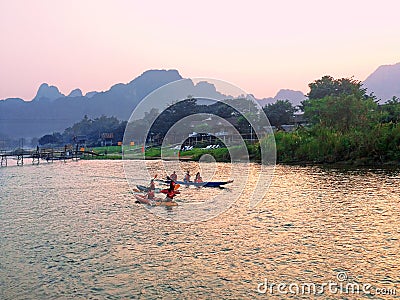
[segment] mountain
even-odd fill
[[[86,92],[85,97],[90,98],[91,98],[95,95],[99,93],[95,91],[92,91],[87,93]]]
[[[378,67],[372,74],[367,77],[363,83],[363,86],[366,87],[369,93],[373,92],[376,97],[380,100],[380,103],[383,103],[395,96],[400,98],[400,63],[397,63],[393,65],[383,65]]]
[[[37,137],[54,132],[61,132],[68,127],[82,119],[85,114],[92,119],[103,115],[114,116],[121,120],[128,120],[132,112],[138,103],[150,93],[156,89],[168,83],[183,79],[177,70],[148,70],[127,84],[119,83],[112,86],[109,90],[102,92],[90,92],[83,96],[81,89],[75,89],[66,96],[59,91],[57,87],[44,83],[40,86],[36,95],[32,101],[25,101],[19,98],[11,98],[0,101],[0,135],[7,136],[14,139],[22,137],[28,138]],[[190,95],[203,95],[209,99],[223,99],[229,97],[218,92],[215,86],[207,82],[199,82],[195,84],[190,80],[182,83],[182,88]],[[305,98],[300,91],[282,90],[272,99],[290,99],[295,105]],[[177,91],[177,95],[181,95],[181,92]],[[200,98],[200,102],[205,100]],[[170,97],[174,97],[171,93]]]
[[[119,83],[112,86],[107,92],[90,92],[83,96],[81,89],[75,89],[66,96],[59,92],[58,88],[45,83],[40,86],[36,95],[32,101],[27,101],[17,98],[11,98],[0,101],[0,136],[4,135],[14,139],[22,137],[27,138],[37,137],[54,132],[61,132],[80,120],[86,115],[92,119],[103,115],[116,117],[121,120],[128,120],[137,104],[150,93],[160,87],[172,82],[183,79],[177,70],[148,70],[127,84]],[[190,80],[184,80],[181,84],[175,85],[168,95],[171,101],[177,100],[184,95],[203,95],[212,99],[223,99],[228,97],[218,92],[213,84],[206,82],[200,82],[194,83]]]
[[[264,107],[265,105],[274,103],[278,100],[288,100],[295,106],[301,105],[300,104],[300,102],[307,98],[306,97],[301,91],[296,91],[288,89],[282,89],[273,97],[265,98],[258,100],[261,106]]]
[[[80,89],[72,90],[68,96],[61,93],[58,88],[45,83],[41,84],[35,97],[30,102],[19,98],[11,98],[0,101],[0,136],[7,136],[14,139],[22,137],[31,138],[58,131],[61,132],[66,128],[79,121],[87,114],[91,119],[103,115],[116,117],[121,120],[128,120],[133,110],[140,101],[154,90],[168,83],[182,79],[182,77],[177,70],[148,70],[127,84],[119,83],[112,86],[109,90],[102,92],[91,91],[83,95]],[[400,97],[400,63],[392,65],[381,66],[366,79],[363,84],[369,91],[374,93],[383,102],[395,96]],[[262,107],[269,103],[273,103],[277,100],[288,100],[295,106],[307,97],[300,91],[282,89],[274,97],[258,100]],[[214,86],[205,82],[199,82],[195,86],[192,82],[186,91],[194,91],[190,95],[200,94],[215,99],[225,97],[218,92]]]
[[[39,88],[36,95],[32,101],[52,101],[59,98],[64,97],[66,96],[59,92],[58,88],[54,86],[50,86],[46,83],[43,83]]]
[[[72,90],[68,96],[69,97],[82,97],[83,95],[81,90],[79,89],[76,89]]]
[[[178,80],[182,78],[177,70],[150,70],[145,72],[127,84],[120,83],[113,86],[108,91],[102,92],[91,92],[83,96],[79,89],[73,90],[67,97],[59,92],[58,88],[44,83],[40,86],[36,95],[32,101],[24,101],[18,98],[11,98],[0,101],[0,134],[15,138],[24,137],[29,138],[34,137],[38,137],[51,132],[61,131],[82,119],[84,115],[94,118],[103,115],[110,116],[114,116],[122,120],[128,120],[135,106],[146,96],[154,90],[168,83]]]

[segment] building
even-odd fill
[[[112,133],[102,133],[101,136],[101,145],[104,146],[111,146],[113,143],[114,134]]]

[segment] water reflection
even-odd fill
[[[266,297],[257,293],[257,284],[265,278],[272,282],[313,282],[317,285],[334,279],[338,272],[346,271],[352,281],[372,284],[376,287],[395,287],[400,293],[400,236],[399,221],[400,217],[399,174],[396,170],[333,170],[310,167],[278,166],[268,193],[257,207],[250,209],[249,202],[255,183],[250,181],[246,185],[238,201],[232,203],[231,208],[215,218],[205,222],[185,224],[170,222],[149,213],[143,206],[135,204],[119,161],[81,161],[77,163],[56,163],[48,165],[0,168],[0,299],[48,298],[226,298]],[[203,201],[208,193],[231,193],[232,189],[221,190],[188,188],[183,190],[178,209],[161,210],[172,216],[185,207]],[[131,180],[144,181],[139,173]],[[358,299],[362,295],[344,295],[348,298]],[[253,164],[250,171],[256,173],[259,167]],[[335,297],[328,294],[322,298]]]

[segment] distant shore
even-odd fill
[[[400,168],[400,161],[388,161],[380,162],[367,157],[353,160],[333,161],[305,161],[297,160],[289,161],[287,160],[283,161],[278,158],[276,162],[277,164],[288,165],[334,167],[385,167]],[[184,161],[198,161],[201,156],[205,154],[213,155],[217,162],[231,162],[227,148],[222,148],[213,150],[195,149],[183,152],[179,155],[179,160]],[[89,160],[119,160],[123,159],[121,148],[121,146],[113,146],[111,147],[103,147],[93,148],[93,151],[99,153],[99,156],[87,156],[82,159]],[[160,148],[149,148],[145,153],[146,160],[155,160],[159,159],[168,160],[176,160],[176,156],[170,155],[172,156],[165,155],[161,157],[161,152]],[[259,153],[255,153],[254,147],[248,147],[250,161],[256,163],[260,163]]]

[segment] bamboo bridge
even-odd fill
[[[12,159],[17,161],[17,166],[23,166],[27,159],[32,161],[32,164],[37,165],[39,164],[41,160],[45,160],[46,162],[61,161],[73,160],[77,160],[86,156],[99,156],[100,154],[92,151],[88,151],[83,148],[74,150],[70,149],[63,147],[65,148],[45,148],[33,150],[19,149],[14,150],[10,151],[0,150],[0,167],[6,167],[8,164],[8,160]]]

